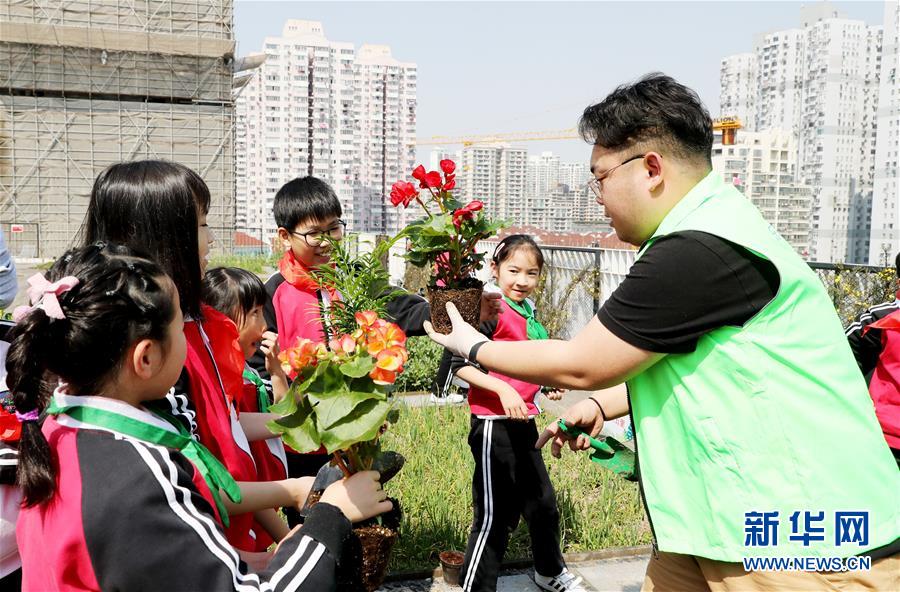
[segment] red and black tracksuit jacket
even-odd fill
[[[897,327],[900,313],[900,297],[892,301],[873,306],[861,314],[846,330],[848,341],[861,371],[866,378],[877,416],[887,442],[900,464],[900,331]]]
[[[23,566],[23,590],[126,590],[130,592],[145,590],[280,590],[322,591],[335,589],[335,571],[351,524],[335,507],[320,503],[314,507],[301,530],[285,539],[265,572],[250,574],[224,535],[206,484],[196,467],[179,452],[106,430],[78,428],[69,417],[47,418],[43,427],[58,471],[57,492],[49,503],[22,509],[16,530]]]

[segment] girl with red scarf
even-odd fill
[[[299,505],[304,502],[312,480],[289,479],[273,482],[257,482],[257,471],[246,436],[238,420],[235,399],[242,390],[243,356],[237,342],[238,332],[233,322],[225,315],[201,303],[201,283],[213,237],[207,222],[211,196],[205,182],[193,171],[180,164],[162,161],[137,161],[112,165],[100,174],[94,183],[84,228],[85,245],[102,240],[122,243],[148,255],[160,265],[172,279],[178,291],[185,320],[184,333],[187,343],[186,361],[178,382],[166,398],[171,412],[222,462],[241,488],[241,504],[225,503],[232,520],[226,532],[230,543],[242,551],[251,552],[257,548],[253,512],[264,509]],[[245,559],[258,567],[265,564],[269,556],[245,555]]]
[[[263,315],[263,307],[268,299],[265,288],[258,276],[246,270],[232,267],[222,267],[208,270],[203,280],[203,301],[230,318],[239,330],[238,342],[243,358],[247,359],[260,348],[267,354],[267,368],[272,378],[268,384],[251,368],[245,364],[243,371],[243,382],[241,394],[237,402],[241,423],[247,436],[260,481],[274,481],[287,479],[287,463],[284,444],[260,422],[248,422],[247,418],[266,417],[269,405],[285,396],[289,387],[286,377],[278,359],[277,335],[267,331]],[[273,543],[287,535],[287,526],[272,509],[255,513],[257,524],[253,531],[257,534],[257,550],[264,551]]]

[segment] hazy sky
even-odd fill
[[[651,71],[663,71],[697,90],[714,117],[718,114],[719,70],[721,57],[752,50],[754,34],[800,26],[800,2],[399,2],[284,2],[241,0],[235,1],[235,26],[239,55],[261,51],[265,36],[280,36],[284,22],[290,18],[322,21],[326,37],[333,41],[390,45],[395,58],[418,65],[418,137],[552,130],[574,127],[581,112],[617,85]],[[581,140],[524,143],[532,154],[551,149],[568,161],[586,161],[590,150]],[[882,23],[885,2],[833,2],[844,15],[873,25]],[[420,160],[427,160],[430,146],[419,151]]]

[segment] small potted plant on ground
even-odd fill
[[[282,351],[279,357],[286,372],[295,377],[288,395],[269,410],[283,416],[269,424],[270,429],[281,436],[286,444],[298,452],[312,452],[323,446],[332,457],[332,469],[321,470],[307,505],[314,504],[326,486],[342,474],[347,476],[358,471],[373,469],[381,471],[383,484],[399,470],[403,463],[402,455],[381,450],[381,436],[398,415],[390,391],[407,360],[406,335],[397,325],[384,320],[384,308],[392,293],[379,259],[390,243],[382,243],[371,253],[354,259],[340,243],[333,243],[332,263],[315,273],[316,279],[339,296],[321,309],[323,324],[330,331],[326,343],[300,338],[295,346]],[[383,580],[392,548],[398,536],[401,513],[398,502],[394,500],[393,512],[354,526],[352,539],[342,564],[340,590],[375,590]]]
[[[455,187],[455,162],[443,159],[440,163],[441,172],[433,171],[427,172],[421,164],[411,174],[418,183],[399,181],[392,186],[390,200],[393,205],[407,207],[415,201],[425,213],[424,217],[408,225],[401,234],[409,239],[410,246],[405,256],[414,266],[426,266],[432,271],[427,289],[434,329],[443,333],[450,333],[451,325],[445,309],[446,302],[453,301],[465,320],[474,326],[478,325],[483,283],[472,275],[483,265],[484,254],[476,252],[477,242],[495,235],[504,225],[485,216],[483,201],[473,200],[465,205],[454,199],[451,192]]]

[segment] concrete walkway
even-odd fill
[[[588,592],[640,592],[649,555],[638,555],[629,557],[602,559],[577,563],[570,563],[569,569],[583,578],[583,585]],[[447,585],[441,577],[417,581],[389,583],[380,588],[379,592],[458,592],[460,587]],[[531,570],[517,570],[503,574],[498,581],[497,592],[543,592],[533,583]]]

